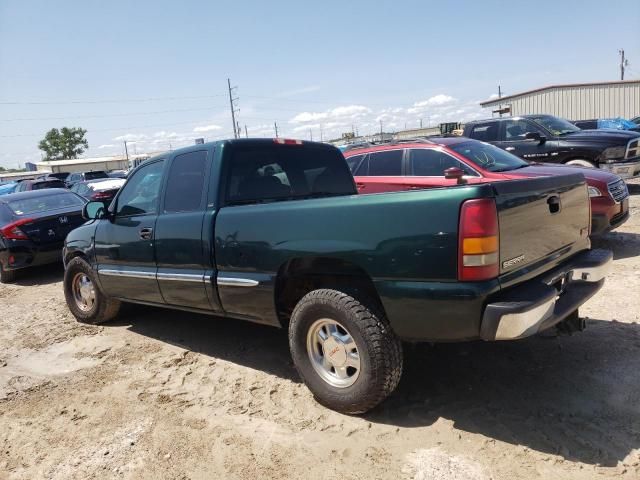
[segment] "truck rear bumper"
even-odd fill
[[[481,323],[480,337],[487,341],[519,339],[527,337],[549,328],[562,321],[598,291],[602,286],[606,275],[611,267],[612,253],[607,250],[590,250],[574,256],[571,260],[535,279],[500,294],[485,307]]]

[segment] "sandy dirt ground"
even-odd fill
[[[285,332],[252,324],[143,307],[128,307],[117,321],[101,327],[79,325],[67,310],[61,289],[62,267],[41,268],[21,277],[15,285],[0,285],[0,479],[79,479],[83,478],[206,479],[308,478],[455,480],[459,479],[640,479],[640,182],[632,186],[632,219],[620,229],[593,244],[615,251],[615,267],[603,290],[580,310],[588,319],[587,331],[568,337],[534,338],[508,343],[473,343],[406,348],[404,375],[397,391],[380,407],[363,417],[343,416],[319,406],[299,380],[290,360]]]

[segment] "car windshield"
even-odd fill
[[[17,215],[30,215],[47,211],[72,207],[76,206],[81,207],[85,202],[77,195],[70,193],[63,192],[50,195],[44,195],[35,197],[18,199],[7,202],[8,207]]]
[[[513,155],[495,146],[481,142],[475,141],[470,141],[457,144],[449,145],[450,148],[467,159],[480,168],[493,172],[504,172],[526,167],[528,163]]]
[[[568,121],[564,119],[558,117],[547,115],[538,116],[530,117],[533,120],[544,127],[554,135],[562,135],[566,134],[580,131],[581,129]]]
[[[86,172],[85,175],[85,179],[88,180],[96,179],[101,178],[109,178],[109,177],[106,172],[100,171],[94,171],[92,172]]]

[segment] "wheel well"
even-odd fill
[[[562,163],[565,164],[573,160],[583,160],[591,163],[597,166],[597,162],[594,160],[596,159],[591,158],[586,155],[574,155],[574,156],[564,159]]]
[[[65,265],[69,265],[67,264],[73,259],[77,257],[82,257],[80,258],[86,259],[87,258],[85,254],[81,251],[76,250],[68,254],[66,258],[65,259]]]
[[[349,294],[358,294],[376,303],[377,307],[384,313],[383,307],[372,280],[364,270],[356,265],[345,260],[323,257],[307,257],[289,260],[278,271],[275,288],[275,303],[278,317],[282,326],[286,327],[293,310],[301,298],[311,291],[322,288],[336,289]]]

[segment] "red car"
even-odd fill
[[[439,137],[427,140],[416,140],[375,145],[365,144],[348,148],[343,152],[355,178],[359,193],[373,193],[441,187],[456,184],[459,177],[469,184],[573,173],[582,173],[587,180],[592,211],[592,235],[599,235],[623,224],[629,217],[629,194],[626,184],[618,175],[598,169],[538,163],[529,163],[493,145],[463,137]]]

